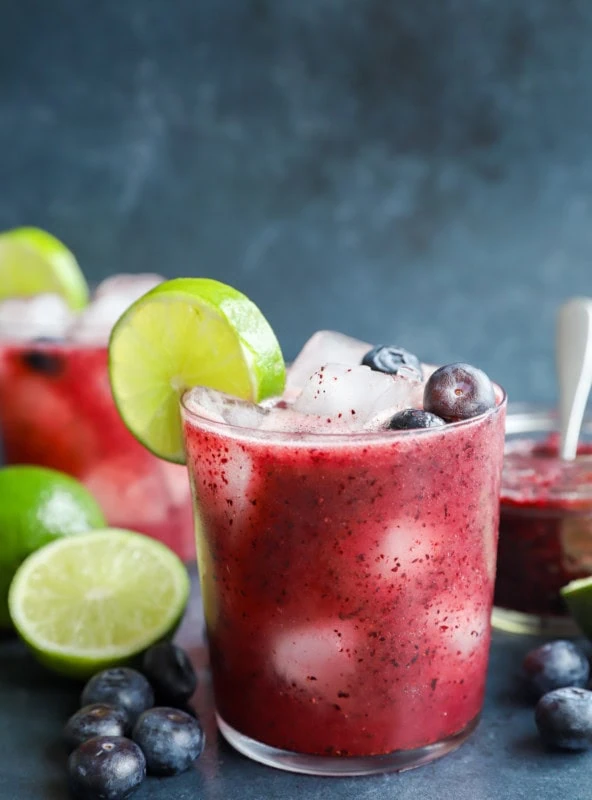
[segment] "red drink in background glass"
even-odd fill
[[[207,419],[190,391],[182,401],[188,467],[195,494],[198,519],[197,546],[219,725],[226,738],[242,752],[272,765],[317,774],[359,774],[417,766],[457,747],[473,730],[482,709],[490,640],[490,619],[495,575],[500,483],[504,441],[505,399],[494,409],[474,419],[434,429],[331,435],[251,430]]]
[[[573,461],[563,461],[559,456],[558,422],[554,412],[534,407],[516,405],[508,410],[506,452],[502,480],[498,563],[493,621],[495,626],[512,632],[557,635],[575,635],[577,630],[560,594],[560,589],[572,580],[592,575],[592,450],[590,420],[585,423],[577,458]]]
[[[84,482],[101,505],[110,525],[139,531],[160,540],[186,561],[193,559],[195,550],[190,491],[185,468],[162,461],[145,449],[125,427],[114,404],[108,379],[106,346],[69,342],[6,342],[0,343],[0,426],[6,462],[36,464],[67,472]]]

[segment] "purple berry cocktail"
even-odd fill
[[[334,332],[317,332],[307,343],[286,374],[279,343],[259,309],[237,290],[207,278],[171,280],[139,300],[116,324],[110,343],[110,378],[117,405],[131,431],[165,459],[187,463],[195,502],[197,555],[209,644],[218,725],[223,735],[239,751],[270,766],[316,775],[370,774],[419,766],[458,747],[475,728],[483,703],[490,638],[504,436],[505,396],[483,372],[463,363],[431,368],[400,347],[371,345]],[[137,362],[149,341],[152,346],[150,358]]]
[[[499,488],[504,432],[504,405],[490,400],[478,415],[460,421],[464,410],[459,401],[457,422],[444,424],[436,412],[443,407],[434,383],[426,387],[426,403],[408,394],[407,379],[357,366],[321,365],[296,398],[265,409],[246,408],[202,388],[185,395],[183,409],[187,456],[199,521],[197,545],[219,725],[225,736],[242,752],[273,765],[321,774],[357,774],[418,765],[454,749],[473,730],[482,708],[490,640],[490,618],[495,572]],[[389,391],[389,381],[394,395],[368,414],[375,392]],[[400,408],[411,401],[417,405],[413,411]]]

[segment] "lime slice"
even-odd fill
[[[282,392],[285,380],[285,366],[280,347],[270,326],[257,307],[244,295],[232,287],[214,280],[201,278],[177,278],[163,283],[143,296],[124,313],[112,331],[109,349],[109,364],[112,392],[121,417],[134,436],[151,451],[167,460],[179,463],[185,462],[179,406],[180,395],[188,388],[199,385],[210,387],[237,397],[255,402]]]
[[[161,543],[143,535],[119,529],[105,528],[81,536],[65,538],[51,543],[27,558],[17,571],[10,588],[9,607],[15,628],[41,663],[61,674],[84,679],[104,668],[125,663],[154,643],[172,634],[179,623],[188,602],[190,585],[187,571],[176,555]]]
[[[576,579],[561,588],[560,593],[564,600],[572,617],[585,635],[592,639],[592,576]]]
[[[43,230],[31,227],[22,227],[0,233],[0,300],[16,297],[26,297],[41,293],[54,293],[60,295],[72,310],[79,310],[87,306],[89,293],[87,284],[73,253],[55,237]]]
[[[32,466],[11,466],[0,470],[0,628],[11,626],[7,603],[8,590],[16,569],[26,557],[47,543],[64,536],[85,532],[93,528],[104,527],[106,523],[102,512],[96,501],[86,488],[74,478],[54,470]]]

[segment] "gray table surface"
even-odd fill
[[[194,771],[169,779],[148,779],[135,796],[139,800],[293,800],[300,797],[309,800],[448,800],[544,800],[562,795],[572,800],[588,800],[592,756],[550,753],[541,747],[534,725],[532,708],[521,696],[517,674],[523,654],[538,640],[498,633],[494,635],[485,708],[478,730],[458,751],[431,764],[405,773],[362,778],[328,779],[293,775],[255,764],[236,753],[217,735],[207,665],[207,652],[202,638],[203,624],[197,583],[194,579],[192,600],[178,638],[188,648],[200,673],[200,684],[193,702],[207,731],[207,746]],[[79,687],[53,677],[30,658],[16,640],[0,644],[0,797],[4,800],[66,800],[65,755],[59,738],[65,718],[76,708]]]

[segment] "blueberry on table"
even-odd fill
[[[129,726],[133,725],[140,714],[154,705],[154,692],[146,677],[136,670],[129,668],[111,668],[98,673],[91,678],[83,689],[81,700],[82,706],[97,703],[104,703],[115,706],[126,711]]]
[[[420,429],[425,429],[439,427],[445,424],[444,420],[432,413],[418,409],[409,408],[397,413],[391,418],[387,424],[387,428],[393,430]]]
[[[589,662],[584,652],[573,642],[565,640],[557,640],[545,644],[529,652],[523,660],[523,672],[530,692],[537,698],[551,691],[566,687],[585,687],[588,681],[590,670]]]
[[[398,373],[401,368],[405,368],[406,374],[414,374],[417,378],[421,380],[423,376],[421,364],[417,356],[398,346],[391,346],[380,345],[375,347],[364,355],[361,364],[370,367],[372,370],[394,375]]]
[[[205,743],[205,737],[199,721],[183,711],[174,708],[156,707],[145,712],[140,716],[133,730],[133,740],[138,744],[145,756],[148,774],[166,776],[174,775],[186,771],[201,754]]]
[[[423,408],[449,422],[459,421],[477,416],[495,407],[496,403],[495,391],[492,383],[486,374],[481,370],[465,363],[455,363],[438,368],[425,383]]]
[[[197,685],[197,677],[188,655],[182,648],[170,642],[161,642],[149,648],[144,655],[142,666],[142,671],[151,684],[160,703],[172,706],[184,706],[193,694]]]
[[[79,746],[69,757],[67,769],[70,789],[73,795],[80,800],[124,800],[132,795],[146,777],[146,761],[141,749],[132,741],[126,738],[102,736],[90,739]]]
[[[67,722],[64,729],[64,740],[70,751],[91,738],[98,736],[114,736],[119,737],[124,736],[127,726],[127,714],[123,709],[103,703],[99,703],[85,706],[74,714]]]
[[[573,687],[566,687],[549,692],[541,697],[537,704],[535,711],[535,721],[541,737],[546,744],[551,747],[574,751],[588,750],[592,745],[592,692],[581,688]]]

